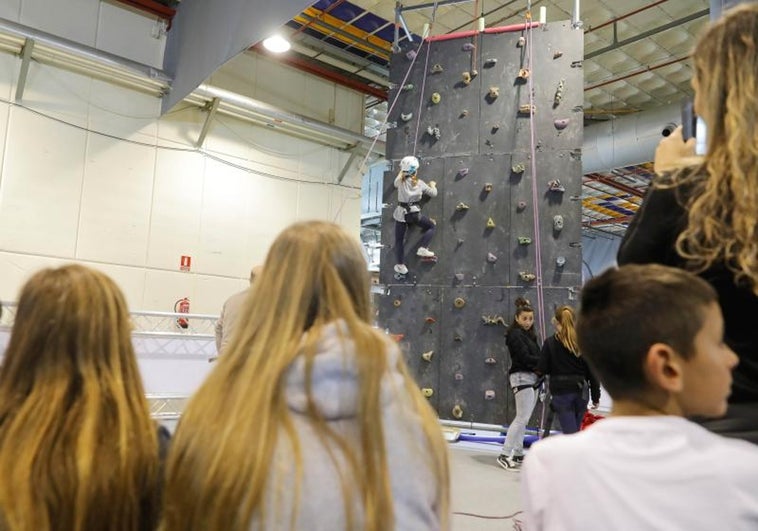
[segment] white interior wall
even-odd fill
[[[251,266],[262,261],[272,240],[281,229],[297,220],[318,218],[336,221],[358,237],[360,221],[360,176],[356,169],[349,172],[340,186],[335,181],[349,154],[226,116],[217,116],[201,151],[194,148],[207,113],[183,103],[158,120],[160,101],[154,97],[49,66],[32,63],[21,104],[12,103],[21,60],[2,53],[0,63],[0,300],[15,300],[21,283],[36,269],[72,261],[89,264],[110,274],[125,291],[131,310],[171,310],[177,298],[190,297],[193,313],[217,313],[226,297],[244,287]],[[150,18],[116,4],[91,0],[4,0],[0,5],[2,17],[135,60],[160,66],[163,44],[149,35]],[[209,84],[235,91],[307,116],[358,132],[362,131],[363,95],[253,54],[245,54],[228,63],[208,80]],[[192,273],[179,272],[181,255],[192,256]]]

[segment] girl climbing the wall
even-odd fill
[[[537,396],[535,387],[538,377],[534,371],[538,363],[540,354],[540,348],[534,329],[534,311],[526,299],[519,297],[515,300],[516,310],[514,320],[506,334],[506,342],[511,358],[511,366],[509,372],[509,383],[514,392],[516,408],[516,416],[508,428],[503,448],[497,459],[498,464],[506,470],[519,470],[524,456],[523,441],[527,422],[531,415],[535,405]]]
[[[405,156],[400,163],[400,170],[394,182],[394,186],[398,189],[398,205],[394,212],[393,217],[395,221],[395,238],[396,264],[393,271],[404,276],[409,271],[404,262],[404,246],[407,227],[411,225],[418,225],[422,230],[422,235],[419,247],[416,254],[420,257],[430,259],[435,257],[434,253],[427,248],[435,232],[435,223],[427,217],[421,214],[419,202],[424,194],[435,198],[437,194],[436,184],[433,180],[427,184],[418,178],[419,160],[413,156]]]

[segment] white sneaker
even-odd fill
[[[394,270],[396,273],[404,275],[408,273],[408,268],[403,264],[398,264],[394,266]]]
[[[419,247],[416,254],[421,257],[434,257],[435,255],[436,254],[423,247]]]

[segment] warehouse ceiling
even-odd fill
[[[709,0],[581,0],[580,16],[585,38],[584,81],[584,106],[586,123],[655,108],[690,96],[691,68],[688,55],[700,30],[709,21]],[[371,88],[386,88],[388,84],[387,68],[395,35],[396,2],[389,0],[320,0],[289,23],[286,29],[297,53],[323,62],[343,75]],[[638,207],[652,175],[651,164],[616,169],[602,174],[589,174],[584,177],[583,222],[587,229],[623,234],[630,218]],[[429,23],[431,36],[476,29],[476,21],[482,13],[488,28],[524,22],[527,12],[527,2],[523,0],[481,0],[453,2],[421,0],[409,0],[402,3],[403,20],[416,40]],[[531,4],[532,18],[538,19],[541,6],[547,9],[547,22],[572,19],[573,0],[533,0]],[[383,122],[386,114],[375,95],[368,97],[367,132],[374,132]],[[407,36],[401,25],[399,31],[400,41],[406,41]]]

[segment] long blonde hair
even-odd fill
[[[671,177],[672,185],[691,184],[692,190],[687,201],[688,225],[676,240],[676,249],[694,271],[700,272],[721,261],[734,273],[736,281],[745,281],[758,296],[758,235],[755,228],[758,223],[758,86],[758,4],[752,3],[739,6],[728,12],[724,17],[708,27],[697,43],[693,55],[699,109],[708,127],[707,153],[701,165],[678,172]]]
[[[248,530],[252,523],[265,523],[266,492],[276,471],[272,463],[276,447],[283,437],[291,445],[298,479],[303,470],[303,453],[284,394],[283,375],[300,354],[306,355],[306,392],[309,403],[308,414],[319,439],[327,448],[338,448],[341,459],[331,458],[338,465],[348,529],[353,528],[352,506],[361,506],[364,530],[379,531],[394,528],[393,506],[379,398],[380,384],[387,369],[386,338],[371,326],[370,280],[359,244],[336,225],[318,221],[294,224],[282,232],[272,245],[262,271],[242,309],[239,330],[223,357],[188,405],[179,426],[168,463],[164,525],[165,531],[198,529]],[[346,334],[354,343],[361,396],[357,417],[360,441],[355,443],[329,427],[314,405],[310,378],[316,343],[325,327],[336,320],[344,321]],[[445,521],[448,504],[448,474],[446,450],[435,415],[414,383],[401,359],[398,363],[412,407],[420,416],[429,449],[430,467],[436,477],[440,495],[441,518]],[[300,496],[318,493],[301,493],[297,483],[289,526],[294,526]]]
[[[575,316],[573,308],[566,306],[562,306],[556,309],[554,316],[556,323],[560,325],[560,329],[555,333],[556,337],[563,345],[568,350],[578,357],[580,356],[577,337],[575,321]]]
[[[157,430],[151,419],[131,341],[130,319],[122,293],[111,279],[99,272],[77,265],[39,271],[23,287],[11,336],[0,372],[0,530],[57,530],[88,531],[96,529],[125,530],[151,529],[157,524],[159,476]]]

